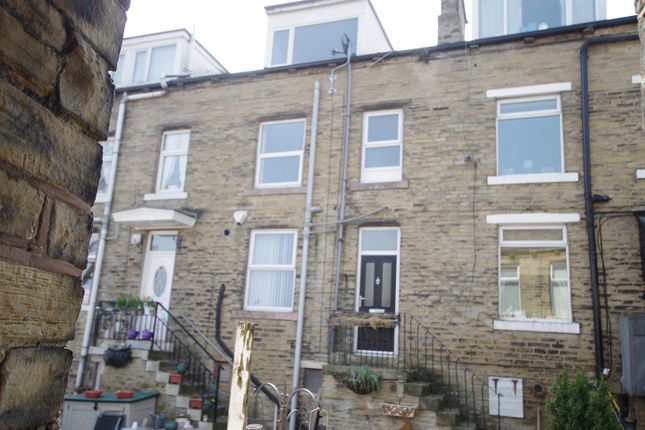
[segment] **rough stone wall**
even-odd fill
[[[640,37],[641,43],[641,94],[642,92],[641,104],[643,116],[643,130],[645,133],[645,18],[643,14],[645,13],[645,0],[635,0],[635,13],[639,16],[638,25],[638,29]]]
[[[101,163],[101,149],[97,141],[106,138],[113,97],[113,88],[108,72],[116,67],[129,0],[105,0],[93,2],[74,0],[1,0],[0,5],[0,28],[3,35],[0,53],[0,429],[38,429],[52,420],[60,409],[68,371],[72,360],[72,351],[65,349],[65,342],[73,337],[82,294],[79,278],[85,266],[87,249],[92,220],[91,207],[94,201]]]
[[[594,370],[594,347],[585,220],[567,225],[574,320],[582,326],[580,335],[493,330],[493,320],[498,317],[498,227],[486,223],[487,214],[551,212],[584,214],[583,182],[516,185],[488,185],[486,177],[496,175],[496,102],[485,95],[488,89],[571,81],[573,90],[562,93],[565,171],[582,173],[579,64],[580,34],[540,38],[533,43],[518,42],[435,54],[425,59],[411,56],[355,64],[350,139],[348,218],[382,207],[388,208],[347,226],[340,296],[343,311],[353,310],[356,298],[358,227],[393,224],[401,227],[400,311],[415,315],[481,375],[517,376],[524,379],[525,420],[506,420],[508,429],[535,428],[537,408],[545,405],[527,389],[531,382],[539,380],[550,386],[560,368]],[[329,68],[310,69],[233,78],[172,88],[164,98],[129,103],[115,190],[114,211],[144,206],[191,209],[200,215],[194,228],[180,231],[170,309],[178,314],[186,313],[213,338],[214,307],[219,284],[227,284],[223,318],[224,337],[231,347],[236,319],[256,321],[253,370],[263,380],[290,387],[295,333],[295,312],[281,315],[242,311],[251,230],[267,228],[303,229],[305,188],[271,193],[253,190],[259,122],[283,118],[306,117],[308,143],[314,80],[322,81],[314,201],[324,212],[314,215],[313,223],[335,222],[343,123],[344,72],[339,71],[336,96],[327,94]],[[640,93],[630,80],[639,63],[637,42],[593,47],[590,57],[591,137],[594,192],[607,194],[613,198],[597,210],[645,207],[645,181],[635,181],[634,172],[645,158],[639,116]],[[613,339],[612,382],[616,389],[619,370],[619,340],[616,328],[619,313],[645,311],[636,225],[632,215],[605,220],[604,238]],[[403,175],[407,183],[363,190],[359,185],[363,112],[394,106],[403,109]],[[303,352],[304,368],[323,364],[327,357],[327,327],[334,277],[335,232],[331,226],[318,225],[311,239]],[[109,234],[118,236],[107,244],[100,299],[139,293],[145,248],[130,244],[131,229],[112,225]],[[187,200],[144,202],[143,195],[154,191],[162,131],[177,128],[191,128],[186,184]],[[236,227],[232,214],[240,208],[250,212],[245,224]],[[632,25],[597,31],[596,35],[633,32]],[[345,390],[325,393],[331,403],[341,403]],[[477,164],[456,162],[462,155],[471,155]],[[307,177],[308,148],[306,144],[303,178]],[[299,277],[301,234],[296,269]],[[293,303],[298,304],[298,276]]]

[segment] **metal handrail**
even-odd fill
[[[487,428],[487,398],[493,396],[497,397],[497,428],[501,428],[500,407],[501,394],[496,392],[485,380],[473,371],[435,335],[414,316],[403,313],[402,314],[373,317],[367,317],[354,314],[349,319],[337,318],[332,319],[329,324],[330,328],[329,362],[333,364],[354,365],[368,365],[378,368],[387,368],[419,373],[417,377],[431,381],[436,389],[442,389],[450,396],[455,397],[466,420]],[[397,326],[399,330],[391,330]]]

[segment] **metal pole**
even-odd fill
[[[308,266],[308,255],[312,213],[313,189],[316,155],[317,133],[318,117],[320,98],[320,82],[315,80],[310,146],[305,213],[300,278],[300,283],[298,313],[294,359],[294,365],[292,385],[292,393],[296,392],[299,386],[300,366],[302,347],[302,343],[304,324],[306,289]],[[297,395],[292,397],[291,404],[291,409],[294,410],[298,408],[298,400]],[[290,423],[290,428],[295,430],[295,418]]]

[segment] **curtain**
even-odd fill
[[[550,289],[551,295],[551,304],[552,316],[553,318],[566,320],[570,319],[569,310],[569,299],[568,276],[566,265],[566,262],[551,263]]]
[[[293,258],[293,243],[294,235],[291,233],[274,233],[266,234],[256,234],[254,238],[254,244],[252,264],[264,264],[268,265],[273,264],[291,265]]]
[[[183,190],[183,186],[186,170],[187,156],[183,155],[181,156],[169,156],[165,157],[163,166],[161,184],[160,188],[163,190]]]
[[[248,300],[247,304],[251,306],[285,308],[291,307],[292,291],[294,276],[294,271],[290,270],[256,270],[252,269],[250,272]]]

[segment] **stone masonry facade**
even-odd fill
[[[114,91],[108,72],[116,67],[129,0],[104,0],[90,3],[76,0],[1,0],[0,5],[0,26],[3,37],[0,48],[0,234],[0,429],[40,429],[56,418],[61,406],[73,352],[64,347],[73,336],[83,294],[79,278],[86,264],[87,247],[92,223],[92,212],[101,160],[101,148],[97,142],[106,139]]]
[[[544,399],[534,396],[528,388],[536,380],[550,387],[560,369],[583,370],[593,374],[595,361],[586,224],[584,214],[579,50],[586,37],[637,33],[635,23],[598,28],[593,34],[579,31],[456,49],[416,51],[383,59],[364,58],[354,62],[349,154],[347,218],[371,213],[346,226],[340,288],[340,311],[353,312],[356,301],[359,228],[373,226],[391,226],[400,228],[399,311],[415,315],[477,374],[519,377],[524,381],[524,419],[504,419],[505,428],[534,429],[538,408],[544,410]],[[194,228],[179,231],[170,305],[172,313],[185,313],[212,338],[214,334],[215,301],[220,283],[227,286],[222,317],[225,341],[231,346],[237,319],[256,322],[253,371],[261,380],[290,385],[293,360],[305,196],[305,187],[271,191],[254,189],[259,124],[268,121],[306,117],[306,139],[303,178],[307,177],[314,80],[322,83],[314,180],[314,204],[323,210],[315,215],[309,253],[302,367],[319,368],[327,363],[328,327],[334,282],[335,234],[340,177],[345,72],[339,70],[336,95],[327,93],[330,64],[220,76],[172,85],[164,96],[128,104],[114,193],[114,212],[141,207],[189,210],[199,215]],[[492,322],[498,318],[498,226],[487,222],[489,214],[575,213],[581,221],[567,223],[572,315],[580,334],[495,330]],[[635,179],[635,169],[642,168],[645,157],[640,112],[641,94],[630,78],[639,71],[640,53],[638,40],[590,47],[589,62],[592,180],[595,193],[611,196],[610,202],[596,203],[598,212],[645,209],[645,181]],[[496,175],[496,101],[486,96],[488,90],[555,83],[571,82],[571,91],[561,91],[564,171],[580,174],[578,182],[502,185],[488,185],[487,178]],[[601,216],[607,283],[607,309],[612,328],[605,327],[605,365],[610,368],[612,389],[620,391],[620,341],[617,327],[620,314],[645,312],[637,224],[633,216]],[[273,313],[243,310],[251,232],[260,229],[299,229],[293,312]],[[363,113],[396,108],[403,111],[403,181],[372,186],[360,183]],[[145,248],[130,241],[134,229],[111,223],[98,300],[113,300],[122,293],[139,295]],[[144,201],[143,195],[154,192],[162,132],[180,129],[191,129],[184,200]],[[333,422],[333,428],[364,428],[374,410],[367,407],[348,421]],[[323,407],[331,408],[351,398],[346,388],[337,388],[321,398]],[[246,209],[249,218],[241,226],[234,223],[233,212]],[[112,110],[112,124],[116,124],[116,109]],[[397,402],[395,392],[388,401]]]

